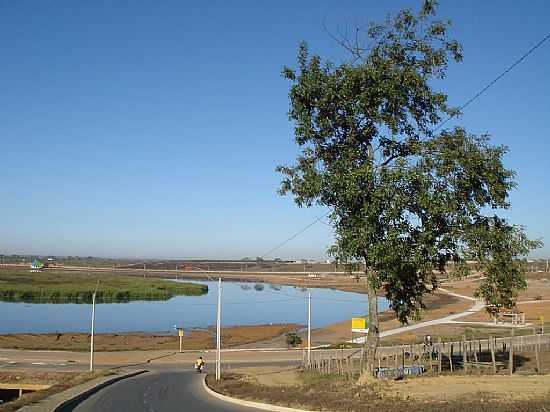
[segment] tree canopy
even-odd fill
[[[340,261],[365,264],[369,288],[369,301],[376,300],[376,291],[382,289],[401,322],[416,318],[424,307],[423,296],[438,287],[437,272],[445,271],[448,260],[462,264],[467,256],[474,256],[487,276],[479,291],[488,303],[506,307],[513,305],[517,290],[525,286],[524,273],[518,258],[539,244],[526,238],[521,227],[513,226],[496,213],[509,207],[508,194],[515,187],[514,173],[502,164],[507,147],[492,145],[488,135],[477,136],[460,127],[438,130],[437,126],[442,120],[460,113],[447,103],[447,95],[434,87],[436,81],[444,79],[449,61],[462,61],[462,48],[459,42],[448,38],[450,22],[435,19],[435,2],[426,0],[418,13],[405,9],[382,24],[374,24],[364,33],[357,30],[355,39],[339,39],[342,46],[351,53],[349,61],[336,65],[309,51],[306,43],[299,46],[297,69],[285,67],[282,74],[291,82],[289,119],[295,124],[294,135],[301,152],[293,165],[277,167],[283,176],[280,194],[292,194],[299,207],[328,206],[337,239],[331,251]],[[377,339],[378,325],[376,308],[369,305],[371,335]]]

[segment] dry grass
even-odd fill
[[[471,376],[418,378],[405,380],[401,382],[378,381],[365,385],[358,385],[353,381],[349,381],[339,377],[329,377],[300,373],[301,383],[287,386],[269,386],[260,384],[245,376],[233,374],[226,375],[220,383],[208,378],[208,383],[214,390],[232,396],[290,407],[321,411],[325,410],[357,412],[379,411],[394,412],[405,410],[409,412],[435,410],[443,412],[490,411],[506,412],[510,411],[541,412],[550,410],[550,395],[548,391],[550,383],[550,376],[538,377],[479,377]]]
[[[76,333],[24,334],[12,334],[0,335],[0,348],[39,350],[51,350],[84,351],[89,350],[90,334]],[[177,350],[179,346],[179,337],[172,335],[154,335],[139,333],[130,333],[128,334],[95,334],[94,344],[97,351],[162,350]],[[222,341],[225,347],[236,346],[273,338],[297,329],[299,325],[291,324],[276,324],[270,325],[237,326],[222,328]],[[206,330],[193,330],[183,338],[183,350],[203,350],[215,347],[214,334]]]

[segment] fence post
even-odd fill
[[[442,358],[441,337],[438,337],[438,374],[441,374],[442,366]]]
[[[536,365],[537,370],[537,374],[541,374],[542,373],[541,368],[539,353],[540,347],[540,335],[537,335],[537,341],[534,346],[535,346]]]
[[[462,335],[462,340],[461,345],[462,349],[463,367],[464,372],[468,371],[467,370],[467,346],[466,342],[465,335]]]
[[[513,343],[515,332],[513,328],[511,331],[510,343],[509,348],[509,375],[511,376],[513,373],[513,367],[514,347],[514,341]]]
[[[497,372],[495,356],[495,342],[492,336],[491,335],[489,339],[490,343],[490,347],[491,355],[493,370],[494,374],[498,373]]]
[[[452,359],[453,353],[453,345],[454,344],[450,343],[449,352],[449,361],[451,374],[453,371],[453,363]]]

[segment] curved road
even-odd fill
[[[164,371],[160,372],[148,372],[135,377],[122,380],[100,390],[72,409],[63,411],[88,412],[201,412],[217,411],[224,412],[257,412],[257,409],[240,407],[217,400],[204,391],[203,382],[204,376],[192,371]]]

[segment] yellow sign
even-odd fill
[[[366,329],[366,319],[364,318],[352,318],[352,330],[355,329]]]
[[[541,315],[539,318],[541,323],[544,323],[544,316]]]
[[[184,335],[184,331],[183,329],[179,329],[178,331],[178,335],[181,337],[185,336]]]

